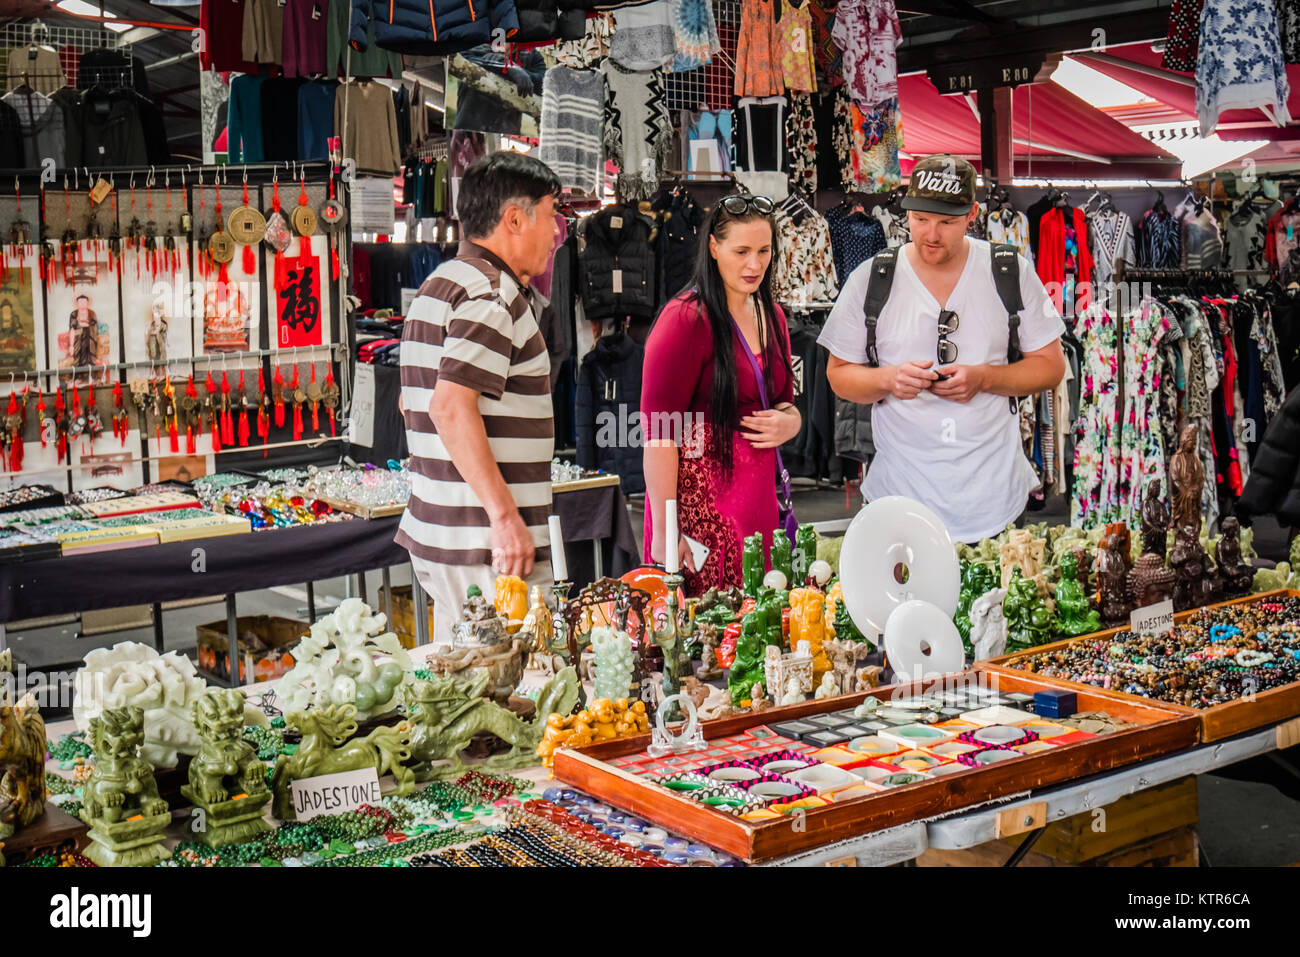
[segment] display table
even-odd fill
[[[359,519],[160,544],[124,550],[95,552],[0,566],[0,651],[6,646],[5,624],[16,620],[142,604],[152,604],[156,647],[163,651],[162,602],[225,595],[231,660],[238,660],[235,595],[239,592],[307,582],[309,619],[315,621],[314,581],[383,569],[386,581],[388,568],[409,562],[408,553],[393,541],[401,516],[363,520]],[[568,555],[570,574],[580,588],[606,573],[604,555],[610,554],[609,574],[620,575],[639,563],[625,500],[616,481],[558,491],[553,498],[553,511],[561,517],[566,543],[594,542],[592,550],[577,550]],[[417,614],[417,626],[425,619]]]

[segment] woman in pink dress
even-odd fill
[[[766,552],[778,523],[777,448],[800,432],[801,419],[794,404],[789,337],[784,314],[773,302],[770,287],[777,237],[772,200],[739,193],[723,198],[707,217],[692,285],[663,307],[648,337],[644,364],[641,405],[646,442],[643,462],[647,488],[644,535],[646,561],[663,563],[664,501],[678,500],[679,555],[688,594],[697,595],[710,588],[740,585],[743,537],[762,531]],[[691,537],[710,550],[702,568],[696,568],[686,538]]]

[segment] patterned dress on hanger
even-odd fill
[[[734,92],[737,97],[764,97],[784,94],[786,90],[781,69],[780,35],[774,20],[773,5],[777,0],[741,0],[741,19],[736,47]]]
[[[1071,525],[1089,529],[1119,518],[1119,437],[1117,327],[1116,319],[1101,305],[1094,303],[1076,317],[1074,332],[1082,348],[1079,416],[1074,429],[1075,446],[1071,508]]]
[[[1159,352],[1165,337],[1171,334],[1174,321],[1168,309],[1156,300],[1146,299],[1137,309],[1131,310],[1123,317],[1124,394],[1125,400],[1122,420],[1118,519],[1134,525],[1140,524],[1140,508],[1146,484],[1155,477],[1164,480],[1166,472],[1165,446],[1161,426]]]

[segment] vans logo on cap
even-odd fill
[[[963,183],[955,171],[947,170],[940,171],[924,170],[915,171],[916,189],[932,192],[944,193],[956,196],[961,195]]]

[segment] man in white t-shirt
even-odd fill
[[[899,247],[890,290],[875,327],[876,364],[870,365],[865,307],[874,259],[863,263],[848,277],[818,341],[829,350],[828,378],[835,394],[854,402],[871,404],[875,452],[862,489],[867,501],[891,494],[912,497],[933,509],[944,521],[955,541],[973,542],[996,534],[1019,516],[1038,481],[1021,445],[1018,414],[1008,397],[1031,395],[1056,387],[1066,372],[1060,340],[1064,323],[1031,265],[1019,256],[1019,360],[1008,364],[1009,315],[995,284],[990,243],[965,236],[976,213],[974,168],[964,160],[941,154],[918,161],[902,205],[908,212],[912,241]]]

